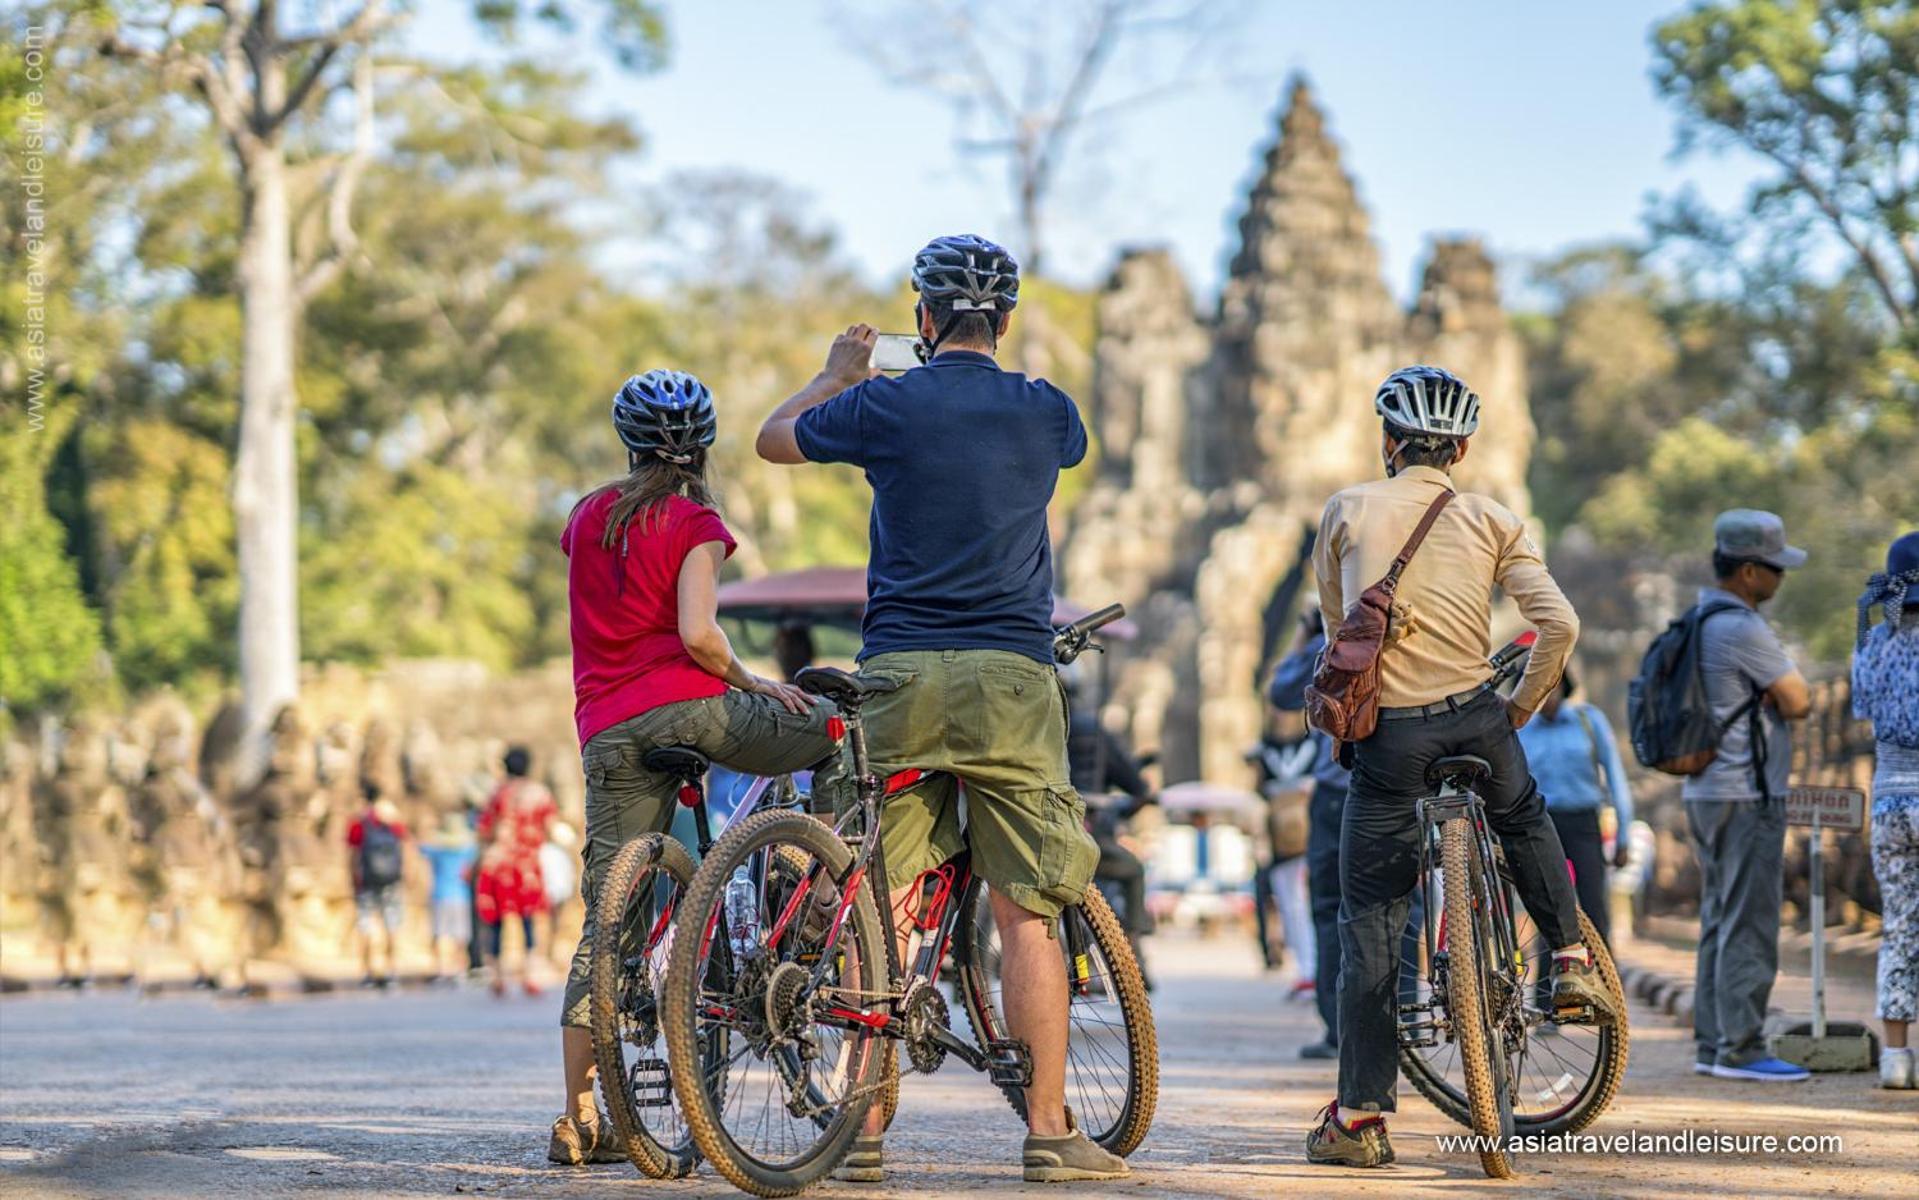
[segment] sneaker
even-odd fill
[[[1883,1049],[1879,1058],[1880,1076],[1880,1086],[1885,1089],[1912,1090],[1919,1086],[1915,1079],[1915,1050],[1909,1047]]]
[[[1555,1010],[1590,1008],[1596,1023],[1605,1024],[1615,1023],[1621,1016],[1617,1002],[1598,967],[1589,961],[1561,956],[1555,958],[1552,1003]]]
[[[882,1149],[883,1137],[876,1135],[861,1135],[855,1138],[849,1153],[832,1172],[832,1178],[842,1182],[865,1183],[878,1183],[884,1180]]]
[[[1307,1060],[1336,1060],[1339,1055],[1338,1045],[1326,1039],[1301,1046],[1298,1052],[1299,1058]]]
[[[1711,1076],[1714,1072],[1714,1062],[1709,1060],[1695,1060],[1692,1070],[1695,1075]]]
[[[548,1152],[549,1161],[566,1165],[602,1164],[628,1161],[628,1155],[622,1138],[604,1113],[598,1113],[594,1122],[583,1122],[569,1114],[556,1119],[552,1127]]]
[[[1037,1183],[1087,1181],[1122,1178],[1131,1174],[1124,1160],[1090,1141],[1079,1130],[1070,1107],[1065,1112],[1068,1133],[1050,1137],[1028,1133],[1023,1146],[1023,1181]]]
[[[1712,1070],[1713,1076],[1718,1078],[1773,1082],[1797,1082],[1809,1078],[1810,1073],[1806,1068],[1774,1057],[1769,1056],[1741,1065],[1716,1064]]]
[[[1349,1128],[1338,1121],[1336,1104],[1330,1104],[1320,1111],[1318,1124],[1309,1132],[1306,1142],[1308,1161],[1316,1164],[1374,1168],[1392,1164],[1395,1160],[1383,1116],[1373,1115],[1362,1119]]]

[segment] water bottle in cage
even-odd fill
[[[759,908],[757,890],[744,865],[736,869],[726,888],[724,903],[730,943],[736,957],[743,959],[755,956],[759,948]]]

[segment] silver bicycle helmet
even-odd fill
[[[1418,365],[1397,370],[1382,383],[1375,396],[1375,410],[1386,422],[1407,434],[1463,438],[1472,435],[1478,428],[1480,400],[1461,379],[1441,368]]]

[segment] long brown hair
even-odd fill
[[[666,501],[673,496],[681,496],[703,506],[717,510],[719,506],[717,495],[706,478],[707,453],[704,447],[693,450],[685,463],[676,462],[654,454],[631,454],[629,473],[588,494],[595,495],[610,489],[618,495],[608,514],[601,541],[603,548],[611,550],[624,539],[628,526],[636,521],[642,535],[649,535],[656,528]]]

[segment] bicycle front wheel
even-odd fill
[[[1624,1019],[1615,1024],[1553,1024],[1549,1007],[1551,950],[1537,933],[1535,923],[1523,909],[1515,910],[1516,945],[1523,948],[1519,974],[1524,990],[1521,1031],[1507,1030],[1507,1037],[1524,1036],[1517,1058],[1514,1122],[1516,1132],[1545,1135],[1583,1131],[1606,1111],[1623,1081],[1629,1055],[1630,1031]],[[1400,1062],[1408,1081],[1448,1118],[1468,1126],[1471,1122],[1457,1043],[1443,1041],[1429,1047],[1401,1046]],[[1590,918],[1583,911],[1579,914],[1582,937],[1623,1014],[1626,1004],[1614,963]],[[1420,979],[1420,1000],[1430,997],[1430,984]]]
[[[653,1178],[679,1178],[691,1173],[698,1156],[682,1113],[672,1096],[667,1052],[660,1024],[660,1005],[676,907],[693,874],[692,861],[678,841],[657,833],[633,839],[616,854],[600,887],[591,957],[590,1015],[599,1086],[609,1114],[638,1170]]]
[[[1149,1131],[1156,1111],[1159,1067],[1156,1031],[1143,978],[1124,931],[1098,888],[1090,885],[1082,902],[1061,912],[1057,932],[1069,988],[1066,1100],[1086,1137],[1122,1157],[1136,1149]],[[959,991],[979,1046],[1010,1038],[1003,1021],[999,944],[985,882],[975,879],[963,900],[955,935]],[[1003,1094],[1023,1121],[1027,1113],[1025,1088],[1002,1083]]]
[[[721,1174],[745,1192],[764,1197],[791,1196],[822,1178],[843,1159],[884,1082],[878,1026],[887,1010],[884,937],[870,886],[848,878],[852,855],[832,829],[805,814],[770,809],[735,825],[713,846],[689,887],[678,918],[668,967],[663,1020],[675,1089],[696,1145]],[[849,903],[842,903],[848,883],[858,885]]]
[[[1492,1020],[1493,998],[1487,985],[1491,941],[1484,936],[1482,915],[1489,908],[1487,890],[1478,868],[1477,842],[1471,821],[1456,817],[1441,826],[1441,859],[1444,876],[1444,912],[1447,929],[1447,1014],[1460,1051],[1470,1128],[1496,1148],[1480,1150],[1481,1165],[1490,1178],[1512,1178],[1516,1171],[1504,1138],[1509,1132],[1501,1115],[1510,1116],[1511,1107],[1504,1061],[1503,1042]]]

